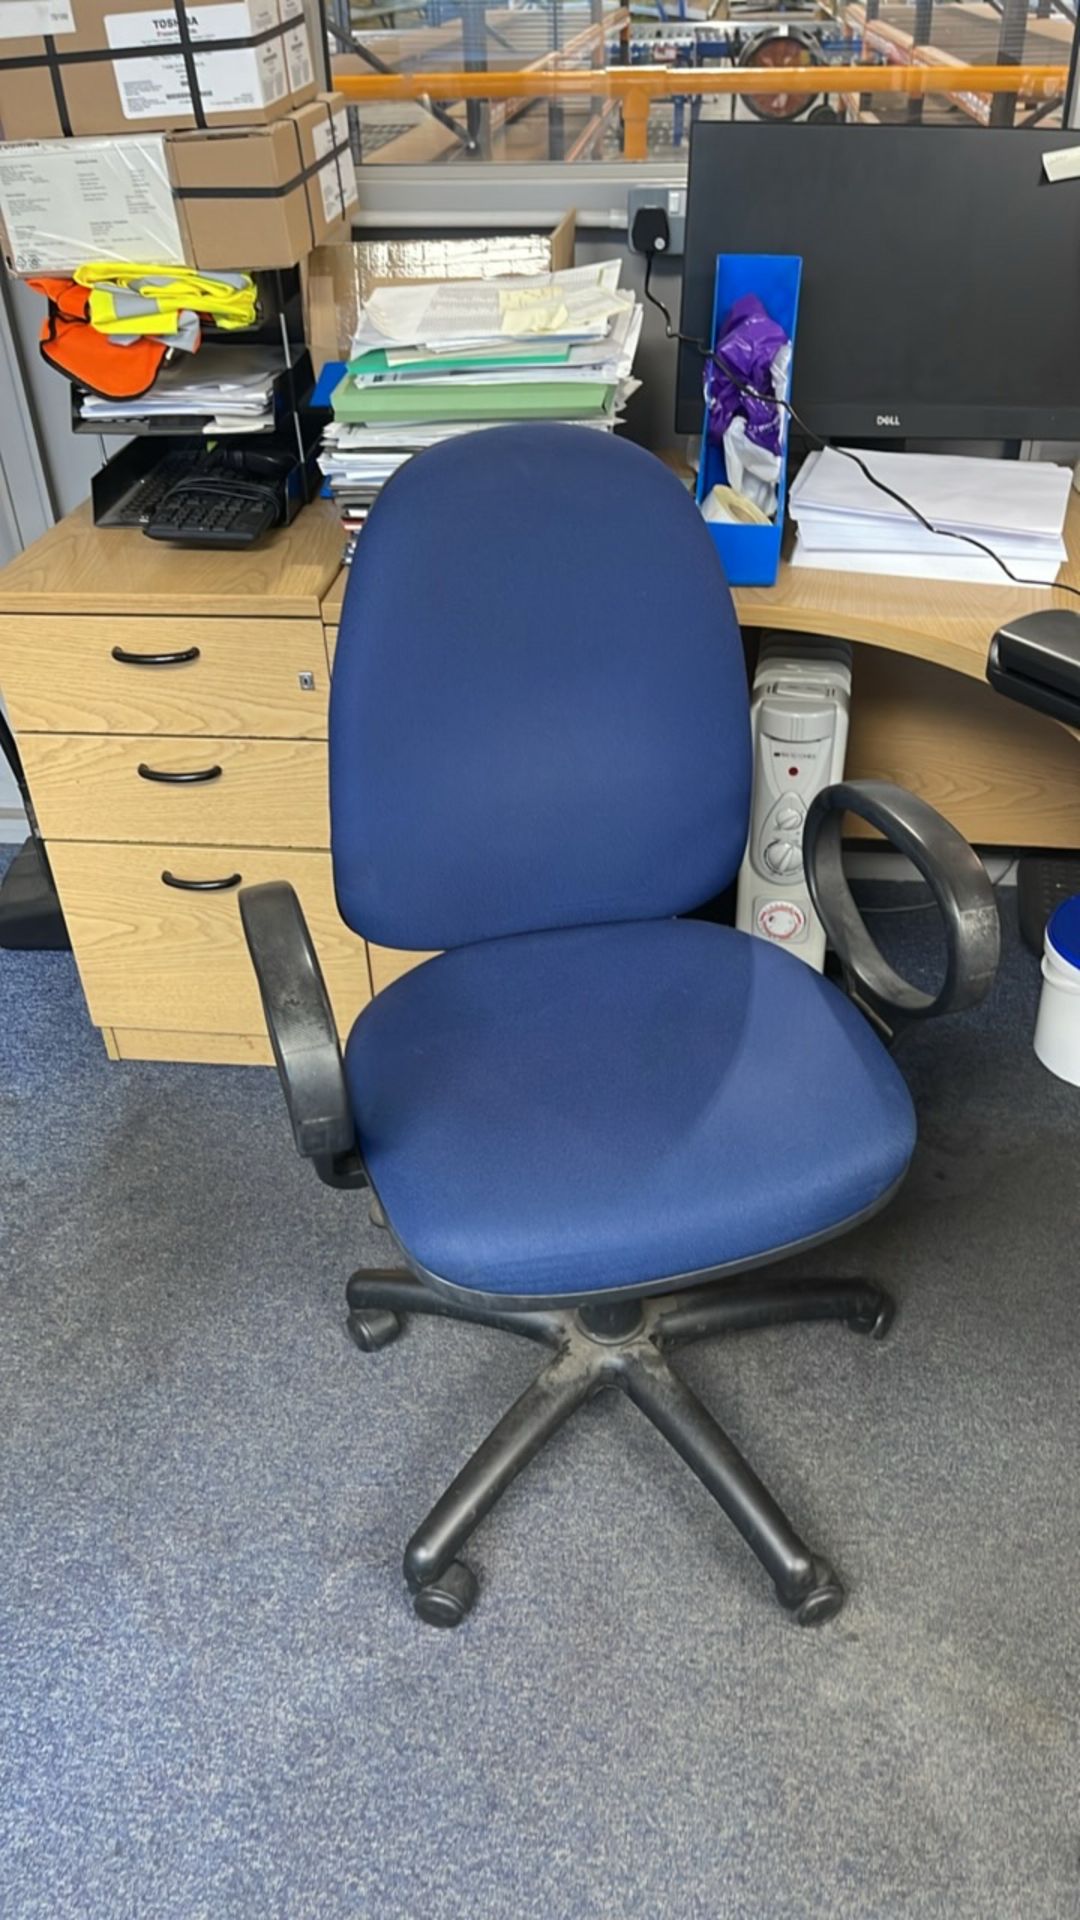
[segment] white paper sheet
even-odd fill
[[[1061,536],[1071,483],[1071,469],[1046,462],[1023,462],[950,455],[874,452],[858,455],[873,475],[913,504],[936,528]],[[867,481],[853,461],[831,447],[809,457],[797,477],[789,495],[792,517],[798,519],[802,507],[858,516],[868,521],[887,520],[919,525],[905,509]]]
[[[384,373],[350,376],[360,388],[443,386],[449,380],[462,390],[522,382],[564,384],[604,381],[613,383],[630,378],[643,320],[643,309],[639,306],[619,317],[607,337],[594,345],[571,347],[568,360],[548,365],[511,365],[485,369],[467,367],[415,372],[405,365]]]
[[[805,551],[859,552],[869,545],[877,552],[956,556],[957,550],[963,555],[964,545],[949,532],[929,533],[915,522],[909,524],[806,511],[804,507],[795,517],[801,543]],[[1065,541],[1059,536],[987,533],[974,536],[981,538],[1006,560],[1031,558],[1060,563],[1068,556]]]
[[[352,349],[354,357],[373,347],[424,345],[433,348],[537,336],[546,340],[603,339],[614,316],[633,307],[633,296],[618,289],[618,260],[543,276],[507,276],[480,282],[443,282],[378,288],[364,306]]]
[[[993,560],[974,552],[967,559],[961,546],[956,558],[877,551],[867,548],[857,552],[806,551],[797,539],[791,559],[792,567],[884,576],[1002,586],[1014,590],[1019,582],[1042,586],[1052,586],[1059,570],[1059,562],[1033,559],[1005,563],[1016,579],[1012,580]]]
[[[238,342],[232,345],[205,345],[195,357],[175,360],[163,368],[149,392],[136,400],[117,400],[89,394],[81,403],[82,418],[121,421],[125,418],[143,418],[158,414],[218,415],[235,418],[245,416],[261,425],[261,416],[271,419],[269,410],[274,380],[284,367],[282,352],[274,348],[244,346]]]

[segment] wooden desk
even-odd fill
[[[984,681],[988,641],[1004,617],[1055,603],[1047,590],[932,582],[793,568],[785,561],[773,589],[737,589],[733,596],[742,628],[843,639],[855,643],[853,703],[847,765],[851,777],[890,779],[922,795],[977,845],[1075,848],[1080,842],[1080,748],[1067,728],[1001,698]],[[1072,495],[1065,529],[1070,558],[1061,577],[1080,589],[1080,497]],[[323,616],[331,659],[347,573],[340,574],[323,599]],[[869,834],[864,823],[851,820],[852,833]]]
[[[320,501],[304,510],[293,524],[250,551],[175,550],[148,540],[137,530],[96,530],[87,501],[0,571],[0,612],[69,612],[129,615],[221,615],[227,617],[319,617],[322,598],[340,572],[342,541],[340,520],[328,501]]]
[[[15,725],[91,1012],[112,1057],[266,1063],[270,1058],[259,999],[239,924],[236,883],[212,892],[179,891],[162,879],[291,880],[304,901],[343,1033],[367,999],[423,956],[382,949],[348,933],[336,913],[330,867],[326,760],[327,696],[344,586],[339,522],[329,503],[319,503],[253,553],[172,552],[133,532],[96,532],[82,507],[0,573],[0,683]],[[844,638],[857,642],[849,772],[890,778],[923,793],[978,844],[1074,846],[1080,842],[1080,750],[1068,730],[999,698],[983,681],[987,643],[1002,617],[1048,603],[1048,593],[793,570],[785,565],[775,589],[739,591],[735,600],[743,627]],[[1080,585],[1080,500],[1069,514],[1070,578]],[[115,647],[128,654],[180,653],[184,659],[156,666],[114,659]],[[189,785],[149,780],[141,773],[214,773]]]
[[[737,588],[733,596],[741,626],[844,639],[918,658],[983,682],[988,642],[1003,618],[1053,603],[1049,590],[967,585],[794,568],[785,560],[774,588]],[[1060,577],[1080,590],[1080,496],[1071,495],[1065,534],[1070,557]],[[347,574],[343,569],[322,598],[323,623],[332,630],[337,627]]]
[[[742,626],[845,639],[855,643],[852,711],[847,766],[850,776],[888,778],[921,794],[975,844],[1065,848],[1080,846],[1080,749],[1070,730],[998,696],[984,680],[988,642],[1003,619],[1064,601],[1044,589],[966,585],[793,568],[785,561],[774,589],[739,589],[734,597]],[[1070,556],[1060,578],[1080,589],[1080,496],[1071,495],[1065,536]],[[868,833],[864,823],[851,821],[853,832]]]
[[[738,589],[734,596],[741,624],[839,638],[914,657],[983,682],[988,642],[1003,619],[1055,603],[1049,589],[1018,589],[1003,578],[1003,585],[982,586],[796,568],[784,561],[775,587]],[[1066,542],[1070,556],[1060,578],[1080,590],[1080,497],[1072,493],[1066,521]]]

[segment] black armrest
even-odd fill
[[[256,974],[270,1039],[298,1152],[314,1162],[321,1178],[333,1186],[362,1186],[367,1184],[358,1153],[335,1021],[321,970],[298,897],[288,883],[268,883],[241,889],[238,898],[243,929]]]
[[[822,791],[811,805],[804,827],[803,850],[806,874],[814,906],[841,961],[852,995],[893,1035],[910,1023],[977,1005],[989,990],[996,973],[1000,949],[1000,923],[992,886],[979,859],[961,835],[928,804],[902,788],[880,781],[841,782]],[[933,893],[943,918],[947,949],[946,976],[937,994],[927,993],[905,981],[880,954],[855,905],[843,870],[842,829],[845,812],[855,813],[877,829],[915,864]]]

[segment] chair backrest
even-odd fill
[[[743,653],[726,580],[708,532],[685,490],[654,456],[592,428],[530,424],[483,430],[445,442],[413,459],[383,490],[360,537],[344,601],[331,693],[330,772],[334,875],[340,912],[351,927],[383,945],[430,950],[545,928],[669,916],[700,904],[731,882],[747,831],[750,779],[748,699]]]

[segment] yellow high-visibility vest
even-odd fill
[[[207,317],[224,330],[237,330],[254,324],[257,312],[256,283],[245,273],[204,274],[185,267],[136,263],[90,262],[76,268],[73,277],[77,284],[90,290],[89,322],[100,334],[174,334],[179,328],[181,312],[186,309]]]

